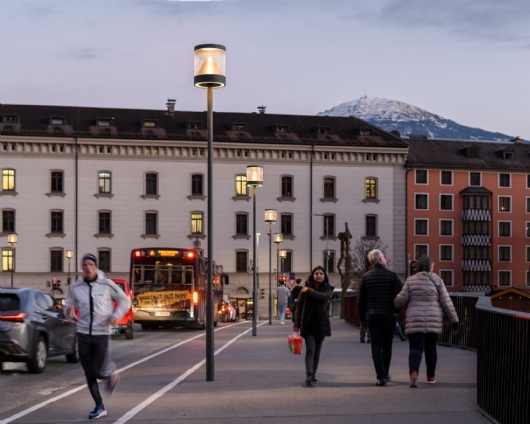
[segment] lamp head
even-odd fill
[[[67,259],[69,259],[73,258],[73,251],[71,250],[66,250],[66,251],[65,255]]]
[[[204,44],[195,46],[194,61],[194,86],[201,88],[206,88],[210,87],[215,88],[223,88],[226,84],[226,49],[224,46],[216,44]]]
[[[287,251],[285,250],[280,250],[279,253],[279,257],[283,259],[287,257]]]
[[[276,209],[266,209],[265,212],[265,222],[271,223],[275,223],[277,219]]]
[[[283,234],[281,233],[275,233],[274,236],[274,243],[279,244],[283,243]]]
[[[7,239],[9,244],[14,245],[16,245],[17,241],[17,234],[9,234]]]
[[[248,165],[247,168],[246,174],[247,178],[247,186],[252,186],[261,187],[263,184],[263,167],[258,165]]]

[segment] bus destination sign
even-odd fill
[[[158,256],[167,257],[177,257],[179,252],[176,250],[157,250]],[[155,256],[155,252],[156,251],[152,250],[149,252],[149,256]]]

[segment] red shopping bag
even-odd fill
[[[301,354],[302,352],[302,339],[297,332],[294,332],[293,334],[288,337],[288,344],[290,352],[294,354]]]

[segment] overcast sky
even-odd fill
[[[193,47],[203,43],[224,44],[227,49],[227,86],[214,92],[214,108],[218,111],[251,112],[264,103],[269,113],[312,115],[364,95],[404,101],[465,125],[530,138],[530,0],[242,0],[237,1],[57,0],[0,0],[0,103],[45,104],[163,109],[168,98],[176,98],[179,110],[206,110],[206,91],[193,87]]]

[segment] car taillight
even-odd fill
[[[198,303],[198,293],[194,291],[193,294],[193,302],[196,306]]]
[[[14,315],[0,315],[0,321],[19,322],[23,322],[23,321],[27,315],[26,313],[22,312],[21,313]]]

